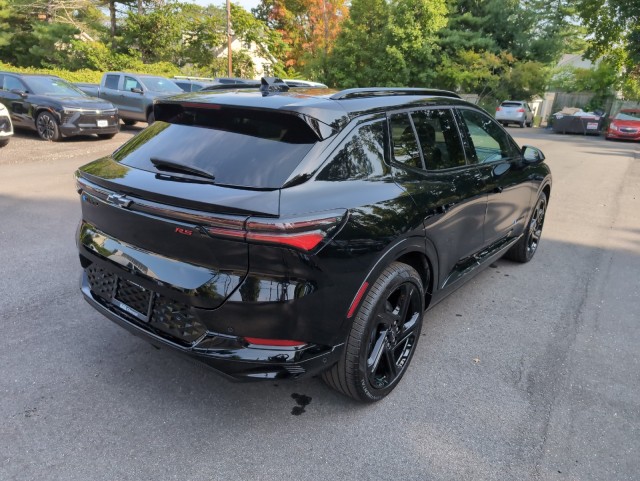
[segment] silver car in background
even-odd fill
[[[506,126],[512,123],[518,124],[521,128],[533,126],[533,113],[525,101],[510,101],[504,101],[496,108],[495,119],[503,125]]]

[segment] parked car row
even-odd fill
[[[150,124],[154,122],[153,104],[156,99],[204,89],[210,90],[236,88],[260,88],[260,81],[236,78],[201,79],[189,77],[170,79],[159,76],[121,72],[106,72],[99,85],[86,83],[72,84],[56,76],[7,72],[0,72],[0,101],[7,111],[9,121],[0,111],[0,146],[7,143],[14,127],[35,130],[43,140],[56,141],[64,137],[95,134],[102,138],[111,138],[119,131],[121,119],[128,126],[140,121]],[[324,84],[291,79],[291,87],[316,88],[327,88]]]

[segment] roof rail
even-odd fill
[[[184,76],[176,75],[172,78],[176,79],[185,80],[203,80],[212,81],[215,79],[207,77],[187,76]]]
[[[353,88],[340,91],[329,97],[334,100],[354,99],[361,98],[381,96],[408,95],[417,96],[423,96],[427,95],[432,96],[442,96],[456,98],[462,98],[457,94],[450,91],[436,89],[391,87],[376,87],[372,88]]]

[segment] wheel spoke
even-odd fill
[[[414,312],[412,316],[404,325],[398,337],[397,344],[398,345],[406,342],[409,337],[413,334],[418,323],[420,317],[420,313]]]
[[[378,336],[367,361],[367,366],[371,374],[374,374],[378,368],[381,358],[384,353],[385,345],[385,341],[387,334],[388,330],[383,330]]]
[[[398,368],[394,350],[393,348],[389,347],[386,342],[384,345],[384,356],[386,360],[389,373],[390,377],[389,382],[393,381],[396,377],[398,373]]]
[[[411,299],[415,290],[414,285],[410,284],[403,285],[399,302],[399,321],[403,323],[406,319],[407,313],[409,309],[411,303]]]

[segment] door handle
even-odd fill
[[[502,193],[503,191],[503,187],[499,186],[497,187],[495,187],[493,191],[495,193]]]

